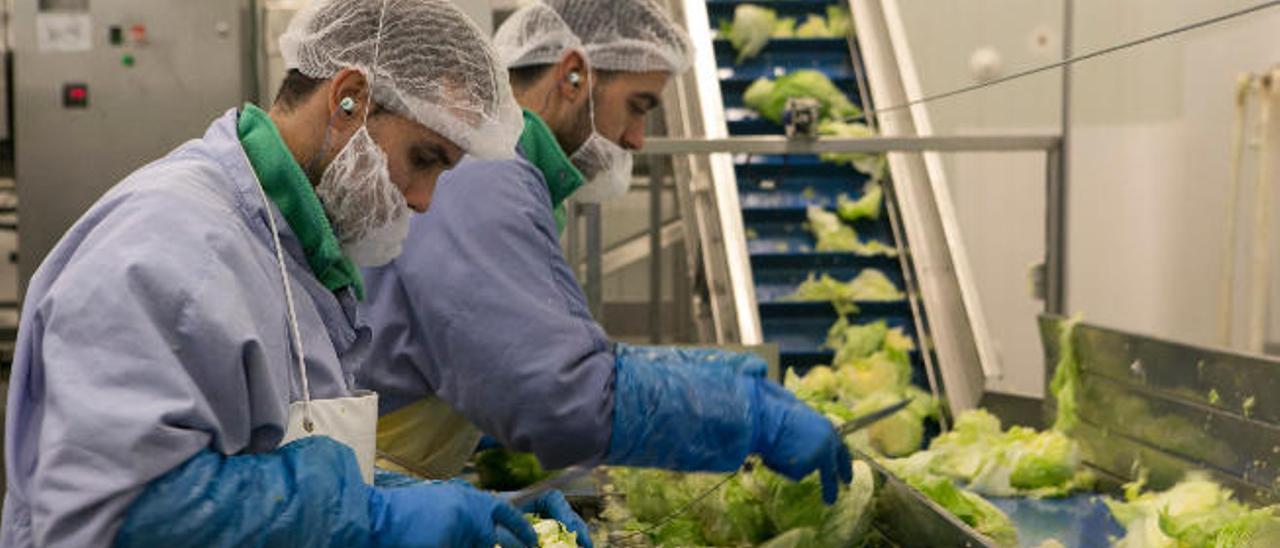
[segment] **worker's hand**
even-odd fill
[[[527,513],[534,514],[546,519],[553,519],[564,525],[569,532],[576,534],[579,546],[586,548],[593,548],[587,524],[570,506],[560,491],[553,490],[546,493],[537,499],[523,506],[521,510]]]
[[[839,485],[852,481],[852,469],[850,453],[830,421],[810,408],[779,385],[767,380],[749,379],[756,384],[754,412],[756,419],[756,440],[753,451],[761,456],[766,466],[797,482],[815,471],[820,472],[823,499],[829,505],[836,501]]]
[[[373,532],[373,545],[381,547],[422,546],[494,546],[500,544],[506,548],[532,546],[537,546],[537,535],[519,511],[507,503],[462,481],[428,482],[408,487],[386,489],[374,488],[369,503],[369,509]]]

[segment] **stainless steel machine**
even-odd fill
[[[254,36],[257,14],[254,0],[42,0],[16,2],[12,23],[15,49],[15,142],[16,180],[23,215],[19,229],[19,274],[22,287],[65,231],[100,195],[134,169],[158,158],[184,141],[202,135],[209,122],[226,110],[258,97],[259,53]]]

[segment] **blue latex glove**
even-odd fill
[[[374,482],[374,486],[381,488],[393,488],[406,487],[423,483],[429,481],[404,474],[375,467]]]
[[[452,538],[474,538],[491,545],[508,535],[524,541],[513,545],[536,544],[534,532],[515,509],[487,494],[471,489],[469,493],[455,485],[428,483],[397,489],[372,488],[363,482],[352,450],[330,438],[318,436],[296,441],[269,453],[228,457],[207,449],[148,485],[129,508],[117,536],[116,546],[216,547],[227,546],[393,546],[409,542],[419,545],[449,544]]]
[[[767,380],[739,375],[729,368],[708,368],[670,365],[635,359],[639,354],[621,355],[616,364],[613,430],[606,462],[613,465],[642,466],[688,471],[730,471],[739,468],[748,454],[760,454],[766,466],[796,481],[815,471],[820,472],[825,502],[834,503],[840,484],[852,481],[851,456],[832,424],[777,384]]]
[[[487,434],[485,434],[480,439],[474,452],[477,453],[490,449],[503,448],[503,446],[498,440]]]
[[[586,548],[594,548],[590,536],[589,529],[586,523],[570,506],[560,491],[552,490],[533,501],[524,505],[521,509],[524,513],[534,514],[546,519],[553,519],[561,523],[571,532],[576,534],[579,546]]]
[[[373,547],[451,546],[493,546],[497,544],[507,548],[537,546],[537,537],[531,526],[515,508],[488,493],[478,490],[459,479],[446,482],[425,482],[415,486],[387,489],[374,489],[369,501],[369,512],[372,522]]]
[[[671,365],[687,365],[692,364],[715,367],[726,367],[739,374],[765,379],[768,371],[767,363],[758,355],[748,352],[733,352],[711,348],[662,347],[654,346],[634,346],[623,343],[615,343],[614,354],[619,360],[638,361]]]

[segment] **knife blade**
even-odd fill
[[[848,421],[838,429],[841,438],[862,429],[891,416],[909,406],[913,400],[912,398],[907,398],[901,401],[864,416]]]

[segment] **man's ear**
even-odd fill
[[[582,53],[574,49],[565,53],[555,67],[556,87],[562,97],[567,98],[570,103],[576,102],[587,91],[589,80],[587,72],[588,68],[586,61]]]
[[[327,103],[327,110],[335,128],[340,130],[352,126],[358,126],[365,120],[364,115],[370,107],[370,91],[367,78],[360,71],[352,69],[342,69],[332,79],[328,90]]]

